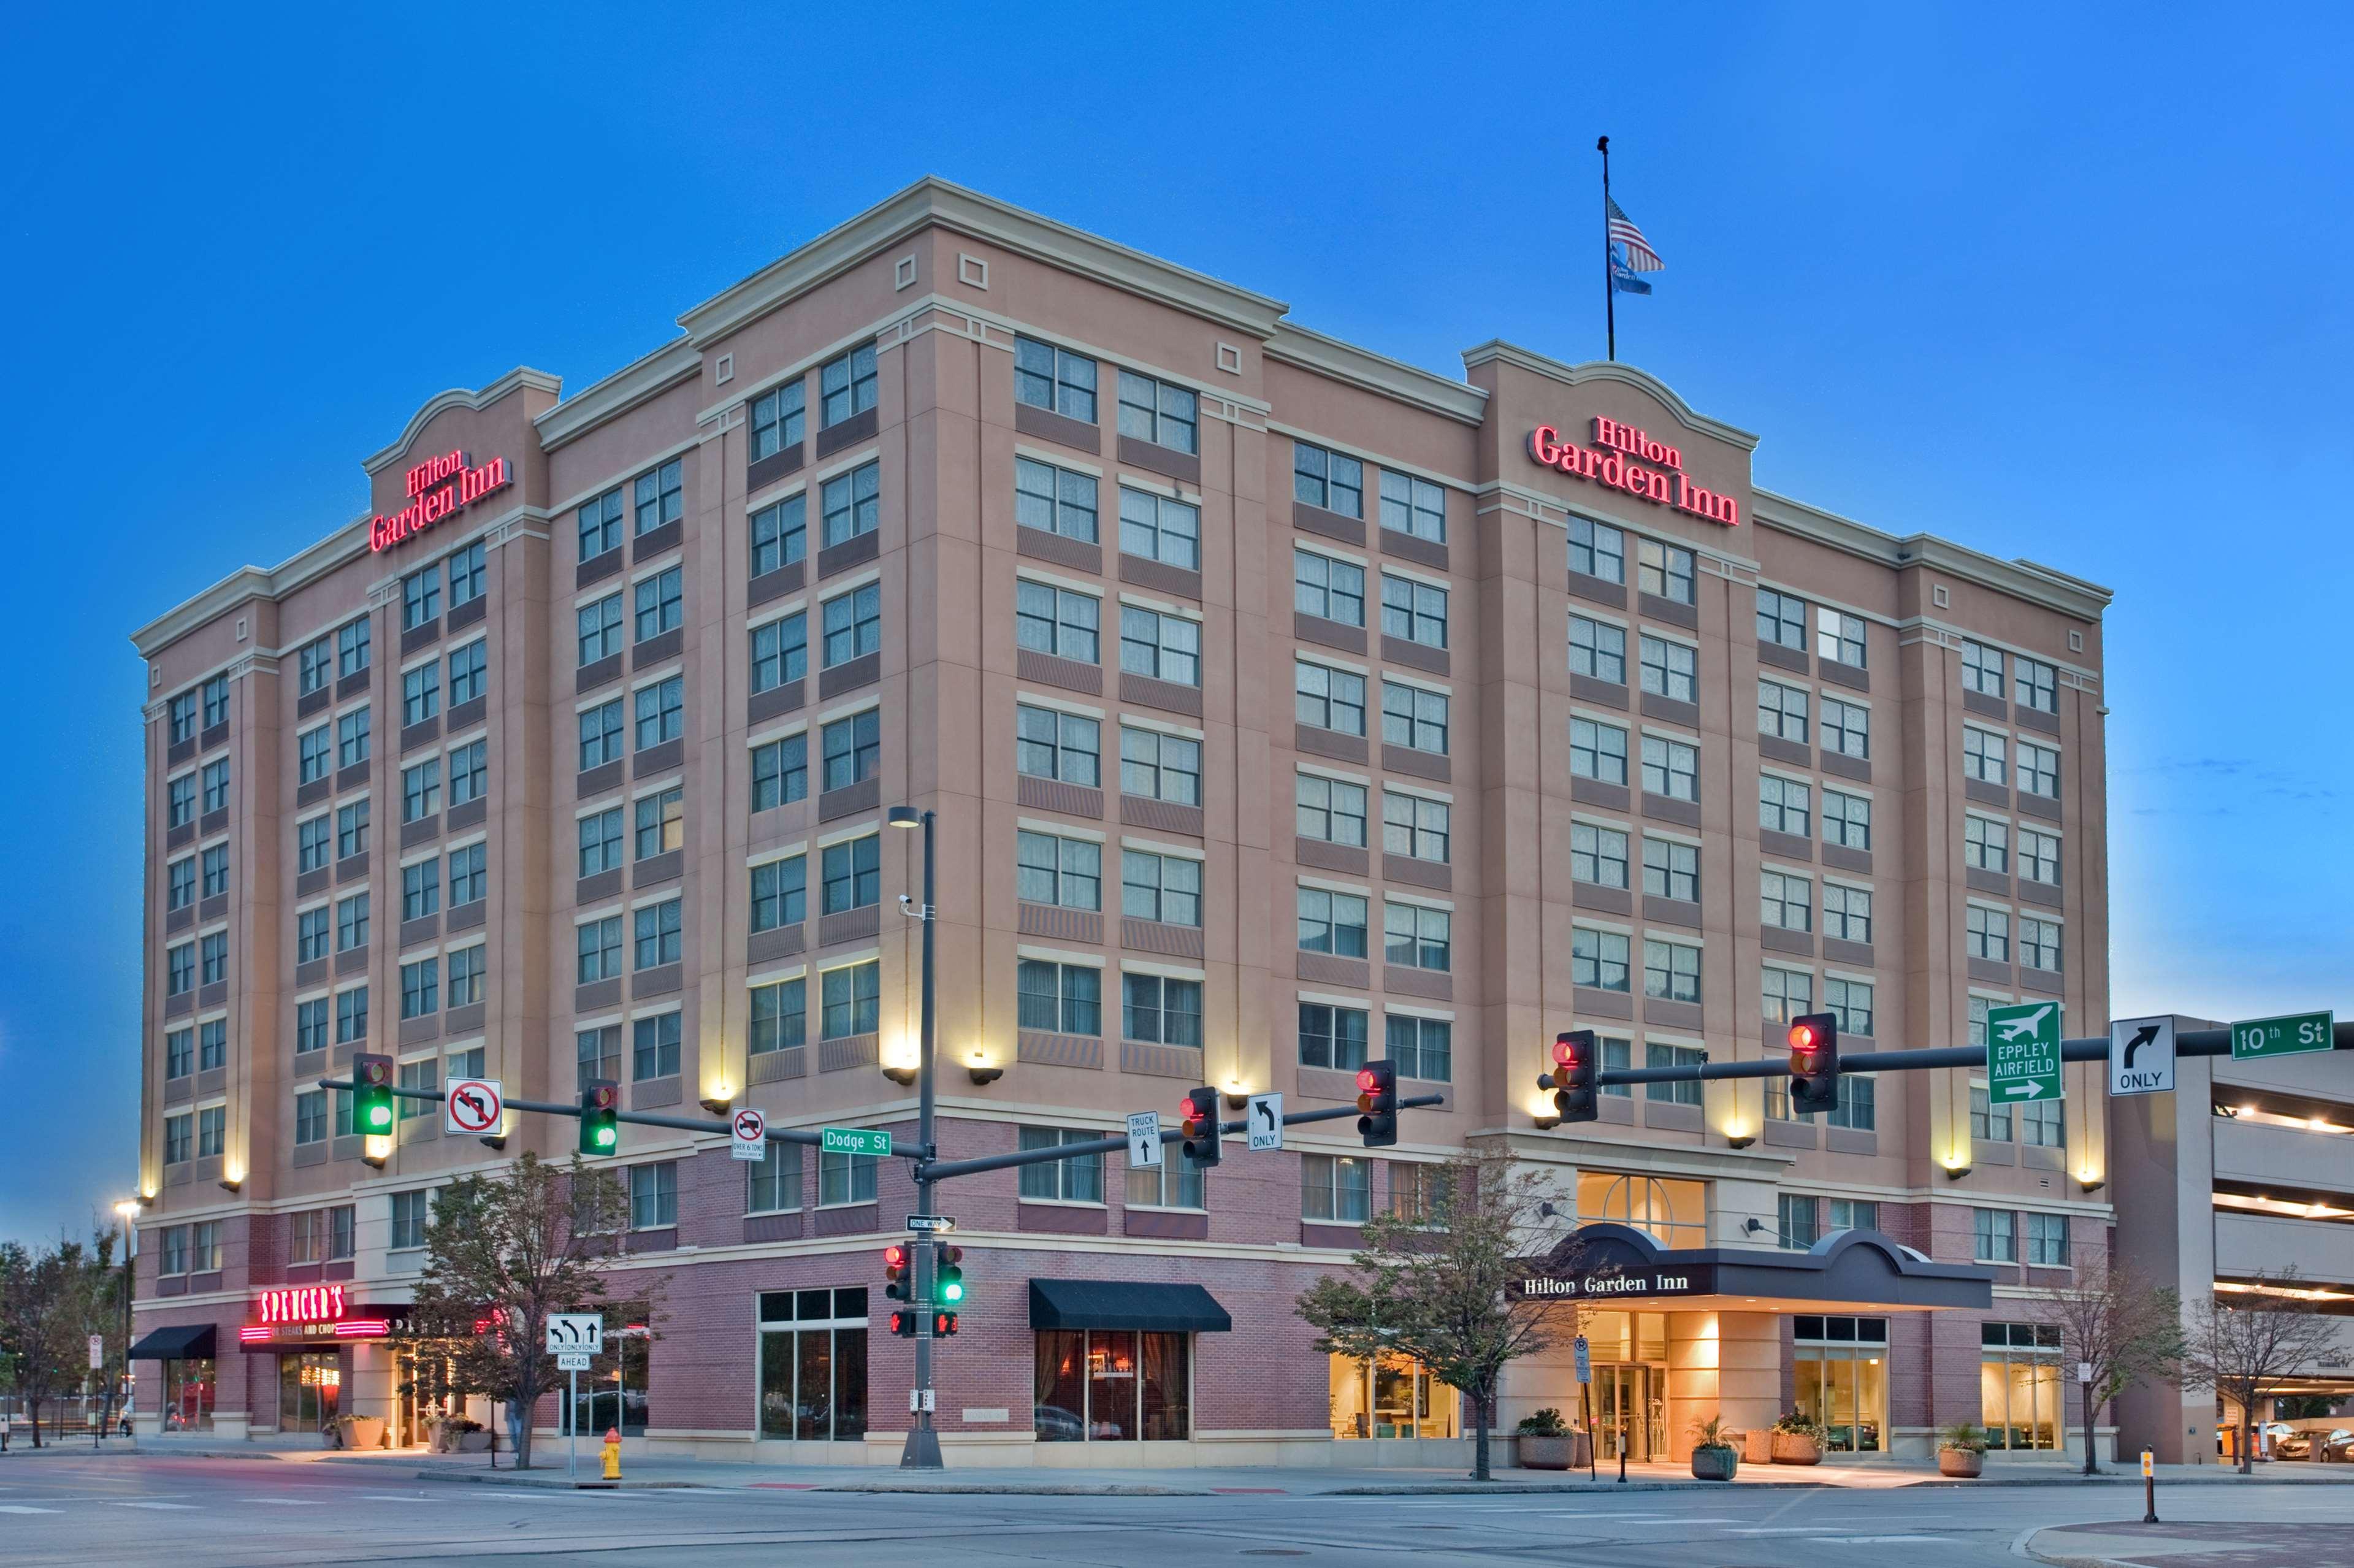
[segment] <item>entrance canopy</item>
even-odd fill
[[[1937,1263],[1875,1231],[1853,1229],[1834,1233],[1806,1251],[1753,1248],[1663,1248],[1648,1232],[1617,1222],[1585,1224],[1563,1240],[1520,1284],[1521,1296],[1616,1307],[1638,1303],[1650,1309],[1794,1311],[1988,1308],[1994,1270],[1974,1266]]]
[[[1030,1315],[1032,1330],[1129,1330],[1162,1332],[1227,1332],[1233,1328],[1230,1315],[1204,1287],[1193,1284],[1033,1278],[1030,1288]]]
[[[132,1345],[128,1359],[132,1361],[172,1361],[209,1359],[215,1355],[215,1327],[210,1324],[166,1327],[154,1330]]]

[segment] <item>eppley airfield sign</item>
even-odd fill
[[[1536,463],[1661,505],[1728,526],[1737,526],[1740,521],[1736,499],[1693,483],[1683,471],[1681,449],[1654,440],[1638,428],[1602,417],[1593,418],[1589,448],[1564,441],[1555,427],[1540,424],[1528,436],[1527,450]]]

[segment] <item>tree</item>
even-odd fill
[[[2182,1366],[2192,1381],[2208,1385],[2239,1406],[2239,1471],[2251,1474],[2255,1406],[2300,1370],[2310,1365],[2338,1343],[2338,1320],[2319,1313],[2303,1291],[2300,1272],[2292,1264],[2274,1273],[2259,1272],[2241,1290],[2216,1294],[2193,1304]]]
[[[1319,1331],[1318,1351],[1369,1361],[1389,1353],[1411,1357],[1469,1399],[1474,1414],[1474,1479],[1490,1479],[1490,1436],[1498,1383],[1509,1361],[1542,1351],[1575,1326],[1558,1306],[1518,1293],[1533,1258],[1551,1252],[1559,1239],[1557,1224],[1543,1210],[1552,1190],[1507,1149],[1471,1150],[1426,1171],[1436,1176],[1439,1200],[1421,1211],[1378,1213],[1365,1223],[1350,1273],[1327,1276],[1299,1298],[1296,1310]]]
[[[2172,1288],[2156,1286],[2129,1268],[2115,1266],[2097,1254],[2079,1263],[2073,1284],[2042,1287],[2031,1297],[2024,1315],[2038,1325],[2057,1332],[2063,1367],[2077,1372],[2089,1365],[2091,1382],[2082,1414],[2085,1475],[2097,1474],[2094,1437],[2096,1411],[2124,1390],[2150,1377],[2168,1375],[2182,1359],[2184,1344],[2179,1298]]]
[[[578,1160],[561,1169],[527,1151],[512,1167],[458,1179],[437,1192],[426,1231],[427,1258],[410,1316],[417,1331],[451,1359],[450,1391],[483,1394],[506,1403],[517,1422],[517,1467],[529,1468],[533,1410],[542,1394],[558,1385],[559,1372],[544,1349],[546,1321],[552,1313],[599,1309],[606,1296],[602,1274],[622,1255],[628,1199],[617,1176]]]
[[[99,1302],[114,1298],[105,1293],[106,1261],[112,1249],[103,1235],[93,1249],[62,1238],[54,1245],[33,1253],[14,1243],[0,1244],[0,1340],[12,1359],[16,1393],[24,1399],[32,1416],[34,1446],[41,1446],[40,1415],[44,1404],[62,1398],[87,1377],[87,1334],[105,1331],[97,1320]]]

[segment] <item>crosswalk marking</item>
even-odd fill
[[[25,1515],[58,1513],[58,1510],[22,1505],[0,1504],[0,1513]]]
[[[198,1506],[169,1502],[144,1500],[115,1500],[107,1505],[156,1510],[175,1510],[196,1511]]]
[[[323,1506],[321,1499],[279,1498],[248,1498],[239,1499],[241,1503],[262,1506]]]
[[[1818,1536],[1812,1538],[1812,1543],[1861,1544],[1882,1544],[1939,1542],[1948,1538],[1939,1535],[1915,1534],[1889,1535]]]

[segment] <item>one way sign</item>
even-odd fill
[[[2174,1021],[2171,1015],[2113,1021],[2109,1055],[2111,1096],[2141,1095],[2173,1091],[2175,1085],[2176,1041]]]

